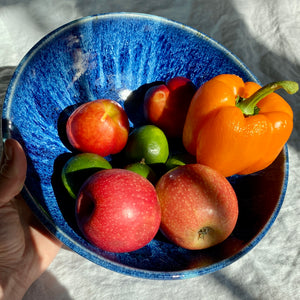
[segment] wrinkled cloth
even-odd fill
[[[255,0],[251,1],[235,0],[222,1],[216,0],[167,0],[153,1],[131,0],[88,0],[84,1],[76,0],[0,0],[0,95],[2,103],[7,86],[15,68],[28,50],[46,34],[64,24],[80,17],[99,13],[123,11],[140,12],[162,16],[188,25],[210,36],[222,44],[243,61],[263,84],[278,80],[294,80],[300,82],[300,2],[296,0]],[[289,181],[285,199],[277,219],[265,237],[247,254],[229,266],[214,273],[190,279],[176,281],[146,280],[123,275],[98,266],[68,249],[64,246],[48,269],[30,288],[24,296],[24,300],[47,299],[65,300],[72,299],[80,300],[107,299],[126,299],[130,300],[141,299],[260,299],[300,299],[300,206],[299,202],[300,194],[300,93],[292,96],[285,96],[294,111],[295,121],[293,132],[288,142],[290,168]]]

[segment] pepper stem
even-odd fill
[[[245,99],[243,99],[236,104],[236,106],[240,108],[245,116],[249,116],[257,114],[259,110],[260,109],[256,106],[258,102],[268,95],[277,90],[282,88],[289,94],[293,94],[297,92],[299,88],[298,83],[293,81],[279,81],[277,82],[273,82],[268,84],[261,88],[252,95],[249,97]]]

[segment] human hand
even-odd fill
[[[21,299],[32,283],[45,271],[56,255],[61,247],[61,243],[52,236],[36,219],[22,198],[19,194],[25,181],[27,164],[25,155],[22,148],[18,142],[12,139],[6,140],[0,166],[0,299]]]

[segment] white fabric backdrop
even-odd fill
[[[164,0],[154,1],[132,0],[88,0],[84,1],[76,0],[0,0],[0,94],[2,102],[10,78],[15,67],[30,48],[43,36],[60,25],[80,17],[98,13],[118,11],[127,11],[149,13],[169,18],[189,25],[211,36],[237,55],[254,73],[262,83],[288,79],[300,82],[300,2],[296,0],[255,0],[251,1],[235,0],[222,1],[218,0]],[[300,224],[299,219],[300,207],[299,203],[300,189],[299,181],[300,173],[300,96],[299,92],[297,96],[286,97],[295,112],[295,124],[293,133],[288,143],[290,162],[290,177],[286,197],[279,215],[271,229],[263,239],[253,250],[236,262],[224,269],[211,274],[192,279],[177,281],[154,281],[129,277],[107,270],[92,263],[67,249],[62,249],[47,271],[31,286],[24,298],[28,300],[43,299],[65,299],[117,299],[239,299],[300,299]]]

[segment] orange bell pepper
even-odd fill
[[[281,87],[291,94],[298,91],[298,83],[291,81],[282,81],[269,84],[262,88],[255,82],[244,82],[240,77],[230,74],[223,74],[215,77],[203,84],[194,95],[187,114],[183,134],[183,143],[187,151],[196,156],[197,162],[212,167],[227,177],[236,174],[250,174],[263,169],[270,165],[276,158],[289,138],[293,128],[293,112],[289,104],[280,96],[273,92]]]

